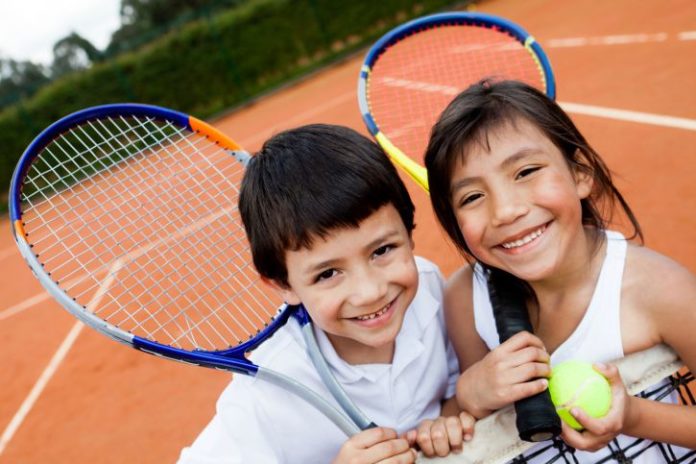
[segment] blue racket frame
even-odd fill
[[[33,162],[56,136],[77,125],[102,118],[124,116],[137,116],[169,121],[188,130],[201,132],[228,151],[245,166],[251,156],[229,138],[211,126],[189,115],[173,110],[151,105],[126,103],[104,105],[85,109],[66,116],[47,127],[29,145],[19,160],[12,177],[9,198],[9,211],[12,224],[12,232],[20,252],[42,286],[70,313],[85,324],[112,339],[141,351],[169,359],[211,368],[222,369],[256,377],[271,382],[304,398],[334,422],[348,437],[366,428],[375,426],[350,400],[331,373],[325,359],[319,351],[309,315],[303,306],[291,306],[283,304],[268,325],[251,339],[232,348],[218,351],[186,350],[158,343],[135,335],[111,324],[92,313],[67,294],[47,273],[26,238],[22,222],[21,188],[23,179]],[[286,375],[258,366],[247,359],[246,355],[288,322],[292,316],[299,324],[308,347],[309,354],[327,388],[346,413],[341,412],[324,398]]]

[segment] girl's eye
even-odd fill
[[[460,200],[459,205],[461,207],[465,206],[477,200],[483,196],[481,193],[473,193],[468,195],[467,195]]]
[[[542,168],[540,167],[542,166],[533,166],[529,167],[526,167],[519,171],[516,177],[516,179],[526,177],[537,171]]]
[[[326,269],[316,276],[315,281],[315,282],[319,282],[330,279],[336,275],[337,271],[334,269]]]

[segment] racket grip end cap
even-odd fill
[[[515,407],[517,415],[516,423],[520,439],[529,442],[537,442],[549,440],[559,435],[562,429],[560,419],[551,400],[548,390],[516,402]]]

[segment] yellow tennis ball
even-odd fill
[[[557,412],[561,419],[578,431],[584,429],[574,418],[569,411],[576,406],[585,411],[589,416],[597,418],[603,417],[610,410],[612,397],[610,384],[604,376],[595,370],[590,362],[576,361],[565,361],[553,367],[549,383],[549,391]]]

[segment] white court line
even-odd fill
[[[574,103],[566,102],[559,102],[560,106],[569,113],[581,114],[605,118],[674,128],[690,130],[696,130],[696,120],[671,116],[626,110]],[[439,88],[433,87],[428,87],[424,84],[418,81],[410,81],[403,79],[385,79],[381,82],[389,86],[405,88],[415,92],[431,92],[435,91],[449,96],[449,90],[441,86]],[[405,128],[398,128],[394,131],[400,131]]]
[[[19,313],[37,304],[49,299],[50,297],[47,292],[43,292],[10,307],[4,310],[0,311],[0,321],[10,317]]]
[[[540,41],[544,48],[561,48],[591,46],[607,46],[659,42],[665,42],[674,36],[667,33],[661,32],[660,33],[644,34],[607,35],[605,36],[557,38]],[[683,31],[676,34],[676,38],[681,41],[696,40],[696,31]]]
[[[84,325],[81,321],[77,321],[73,326],[26,397],[0,437],[0,456],[2,454],[29,413],[73,345]],[[173,234],[144,246],[114,261],[109,271],[107,279],[101,284],[98,290],[87,305],[87,310],[92,314],[106,294],[119,271],[130,261],[136,259],[154,248],[185,236],[200,229],[200,224],[206,225],[223,215],[227,214],[234,208],[228,207],[213,213]],[[48,293],[42,293],[31,298],[0,313],[0,320],[17,313],[49,297]]]
[[[0,260],[2,260],[6,258],[15,254],[19,254],[19,251],[18,251],[16,246],[12,246],[0,251]]]
[[[564,102],[559,102],[559,104],[567,113],[580,114],[618,120],[661,126],[696,131],[696,120],[649,113],[639,112],[574,103]]]
[[[252,137],[247,138],[242,141],[243,146],[251,146],[258,142],[266,140],[277,131],[279,127],[290,127],[302,122],[304,122],[311,117],[321,113],[329,109],[337,106],[347,100],[354,99],[357,101],[355,91],[351,90],[351,91],[337,96],[320,105],[315,106],[308,110],[298,113],[291,118],[284,120],[281,126],[273,126],[262,132],[258,132]]]
[[[70,331],[57,350],[28,395],[25,399],[0,437],[0,456],[26,417],[63,360],[74,343],[84,325],[78,321],[73,326]]]

